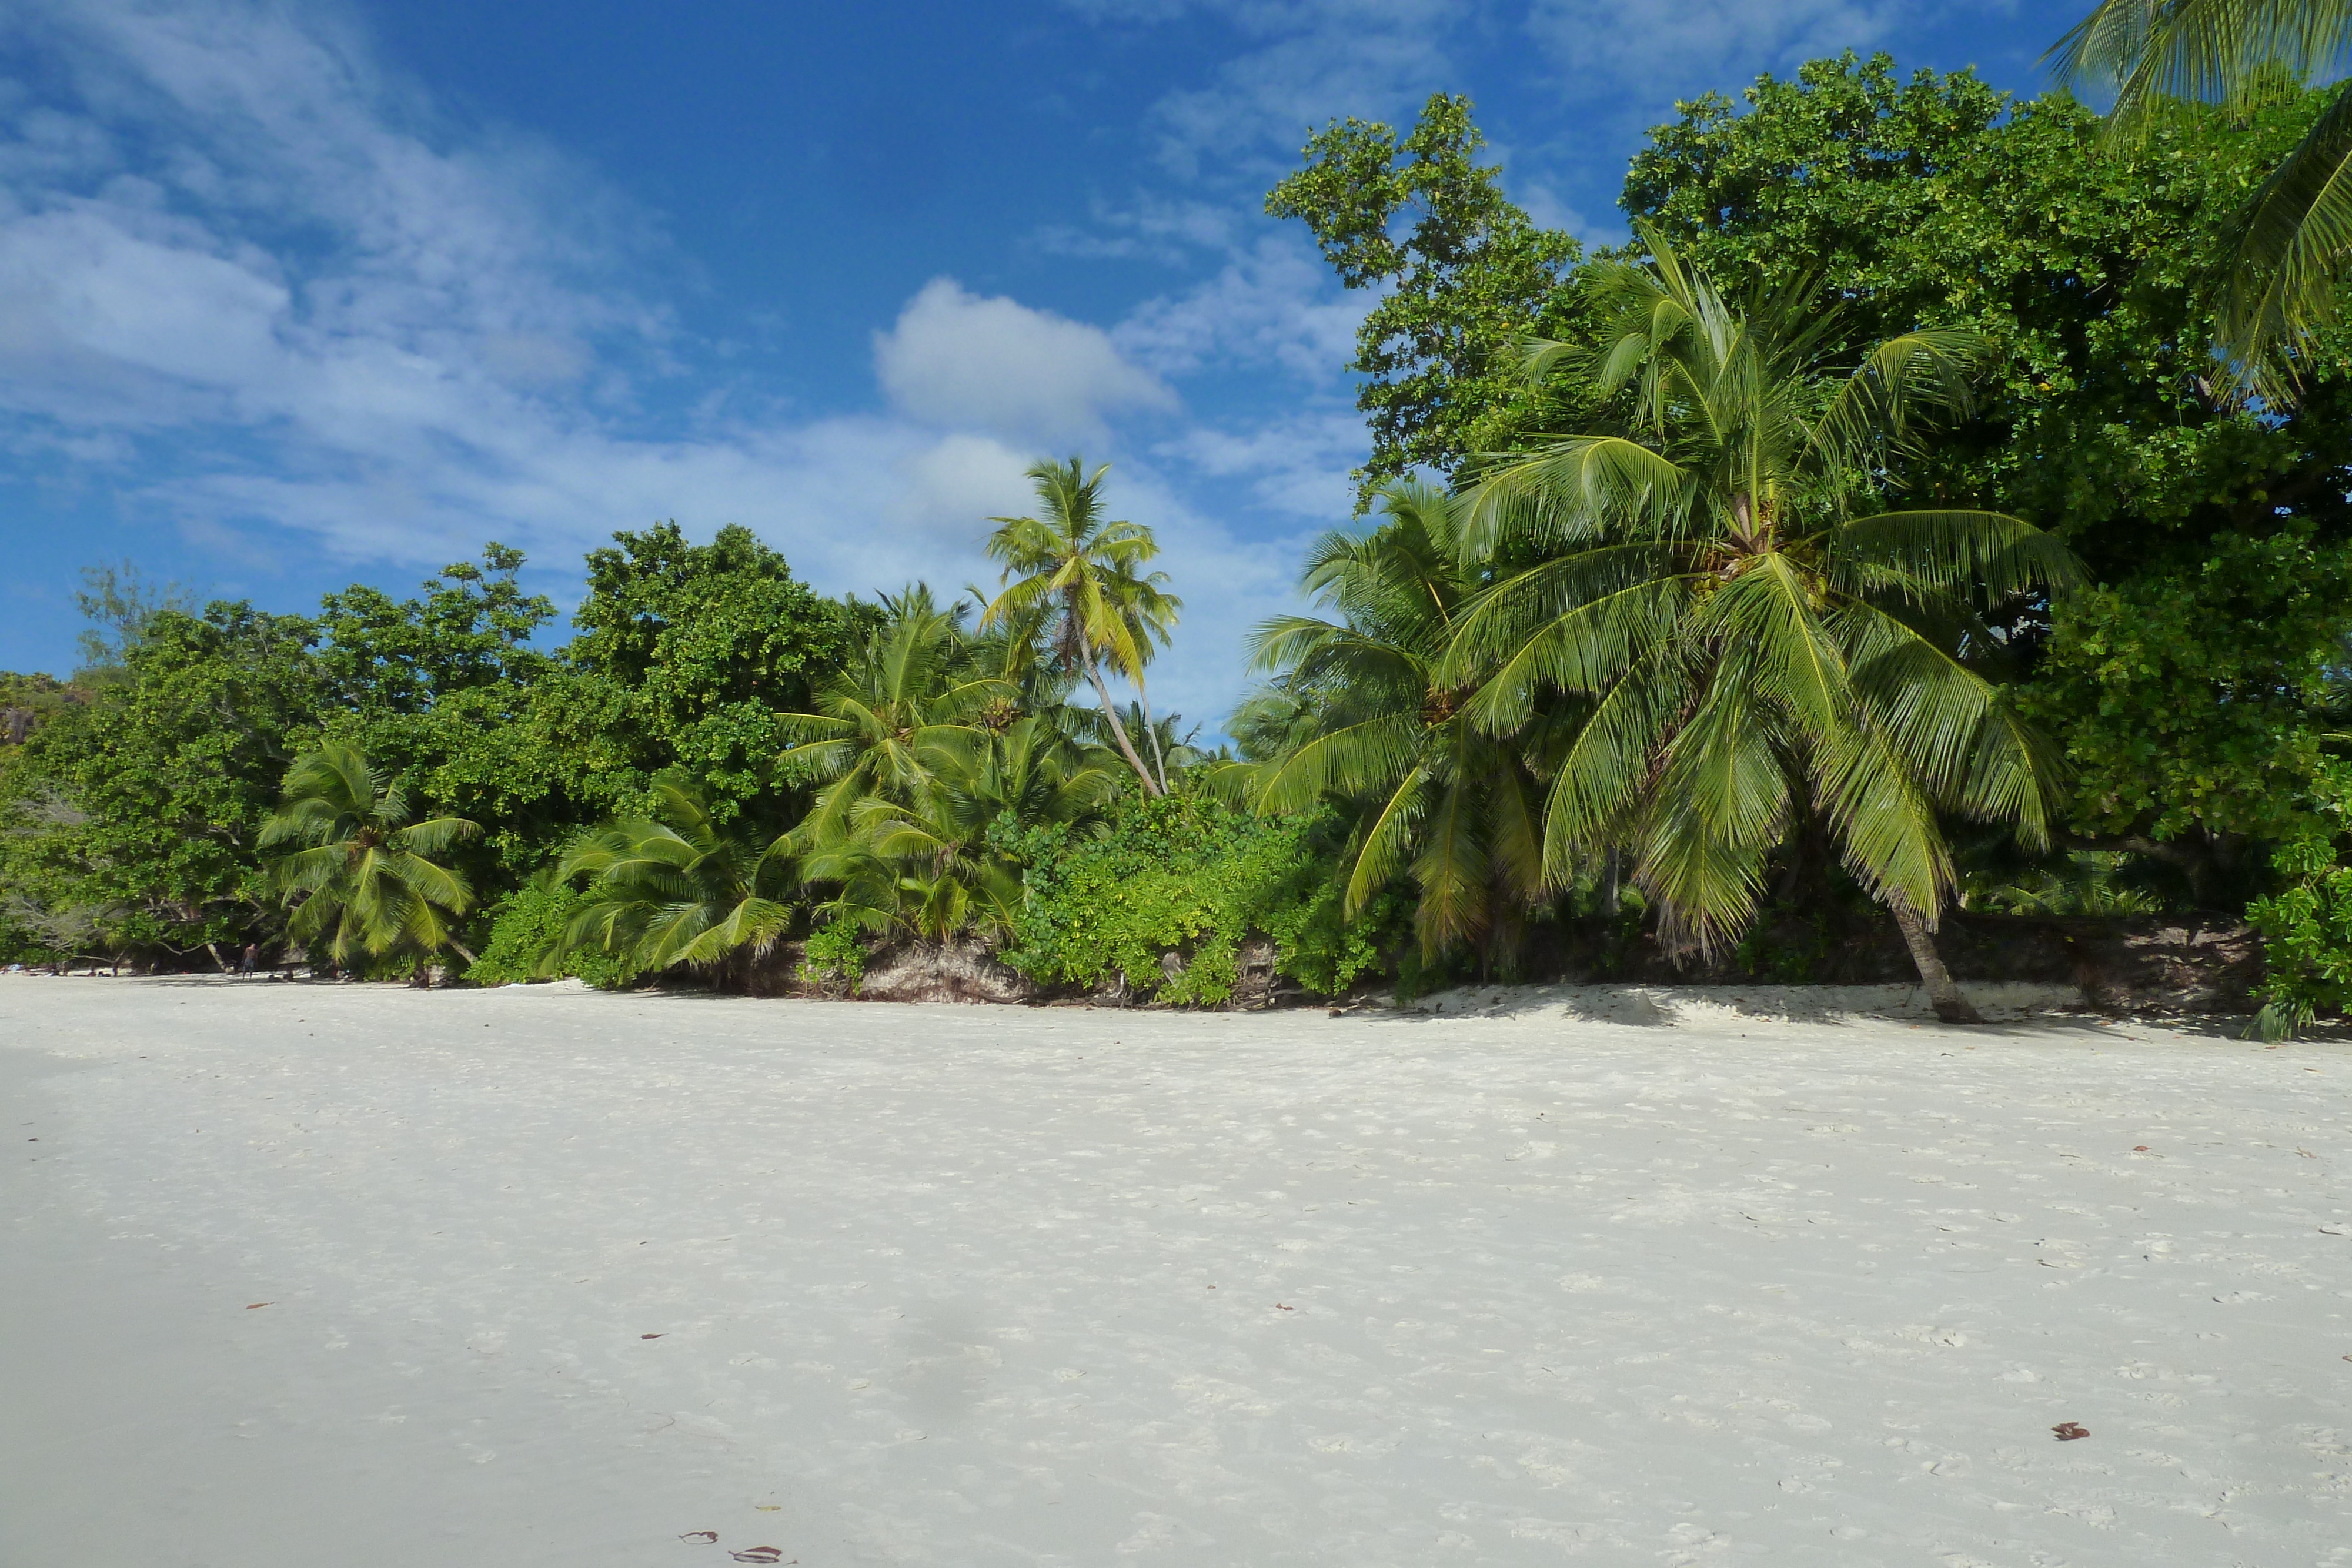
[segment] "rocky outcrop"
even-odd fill
[[[856,995],[860,999],[907,1002],[968,1002],[1013,1003],[1034,1000],[1037,988],[1024,977],[996,960],[990,949],[981,943],[905,941],[870,954]]]
[[[798,941],[778,943],[746,969],[740,978],[740,988],[753,996],[909,1002],[1021,1003],[1037,999],[1037,988],[1021,974],[996,961],[990,947],[974,941],[953,941],[943,944],[902,939],[867,952],[861,978],[854,988],[813,977],[805,973],[805,946]]]

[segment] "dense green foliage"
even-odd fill
[[[2338,0],[2104,0],[2063,38],[2055,51],[2062,80],[2095,79],[2116,88],[2107,131],[2118,142],[2144,136],[2178,112],[2183,99],[2217,104],[2241,114],[2293,84],[2339,78],[2352,42],[2352,9]],[[2244,386],[2273,395],[2292,391],[2320,326],[2337,321],[2343,267],[2352,250],[2352,84],[2339,84],[2309,128],[2232,216],[2220,292],[2222,307],[2215,345]]]
[[[2126,147],[2105,143],[2097,116],[2062,95],[2013,105],[1967,73],[1897,78],[1885,59],[1809,64],[1793,80],[1760,79],[1739,107],[1717,94],[1693,100],[1633,162],[1623,204],[1710,273],[1774,298],[1813,283],[1848,301],[1827,356],[1853,360],[1865,344],[1920,327],[1966,329],[1988,340],[1993,374],[1975,415],[1922,456],[1899,499],[1969,502],[2024,518],[2065,538],[2098,581],[2207,641],[2234,643],[2239,622],[2207,614],[2215,576],[2242,576],[2244,551],[2283,533],[2301,536],[2324,570],[2347,533],[2352,412],[2341,338],[2322,337],[2308,350],[2304,394],[2290,410],[2249,409],[2226,398],[2203,350],[2214,322],[2209,281],[2225,251],[2231,214],[2320,110],[2320,99],[2287,95],[2254,106],[2243,120],[2185,110]],[[2029,653],[2057,634],[2061,646],[2036,669],[2060,691],[2039,709],[2084,777],[2074,821],[2082,832],[2161,838],[2207,863],[2216,900],[2245,895],[2226,869],[2259,862],[2202,804],[2223,797],[2306,793],[2313,775],[2284,776],[2266,758],[2207,788],[2203,768],[2147,791],[2135,821],[2120,827],[2106,801],[2133,794],[2103,779],[2114,727],[2179,724],[2220,712],[2231,691],[2227,673],[2187,704],[2130,679],[2067,623],[2083,599],[2027,613],[2009,633]],[[1502,426],[1498,448],[1568,424],[1560,409],[1517,402],[1487,374],[1452,373],[1433,360],[1431,372],[1381,392],[1402,402],[1397,420]],[[1381,192],[1333,162],[1323,141],[1308,148],[1321,203],[1302,214],[1321,232]],[[1376,428],[1375,473],[1423,459],[1454,469],[1468,448],[1423,452]],[[1481,330],[1491,311],[1480,288],[1466,286],[1437,296],[1463,335]],[[1570,319],[1590,309],[1575,272],[1541,310]],[[2307,735],[2331,727],[2334,716],[2296,698],[2294,727]],[[2309,651],[2333,643],[2321,634],[2287,655],[2298,673],[2280,685],[2300,695]],[[2176,668],[2221,670],[2231,660],[2184,650]],[[1445,134],[1459,110],[1433,103],[1425,125]],[[2235,755],[2227,736],[2200,741],[2211,757]]]
[[[628,800],[666,767],[686,768],[710,791],[713,816],[722,820],[775,790],[770,767],[787,741],[783,715],[807,708],[814,685],[847,660],[876,618],[870,608],[824,600],[792,577],[783,558],[740,525],[721,528],[709,545],[691,545],[674,522],[638,533],[615,535],[616,545],[588,556],[588,594],[572,618],[580,632],[567,651],[568,679],[542,705],[544,730],[568,766],[562,783],[577,799],[608,809]]]
[[[816,713],[791,716],[788,758],[825,781],[807,815],[784,841],[805,881],[832,890],[818,914],[880,934],[906,928],[935,942],[969,930],[997,937],[1007,929],[1023,897],[1019,872],[991,847],[990,834],[1000,821],[1021,827],[1087,821],[1120,787],[1108,751],[1082,740],[1060,700],[1067,684],[1040,656],[1035,634],[970,633],[961,604],[940,610],[919,587],[887,602],[887,617],[858,658],[823,688]],[[1156,789],[1150,774],[1131,762],[1139,789]]]
[[[278,918],[258,842],[288,765],[315,728],[320,688],[312,624],[300,617],[268,615],[240,604],[215,604],[200,618],[168,610],[147,618],[121,666],[58,708],[6,762],[0,815],[0,874],[11,959],[142,952],[170,962],[227,963],[225,951],[276,936]]]
[[[1274,678],[1235,717],[1245,762],[1214,775],[1221,789],[1263,813],[1298,812],[1327,802],[1350,824],[1342,854],[1348,915],[1358,915],[1401,878],[1413,888],[1414,925],[1423,961],[1476,942],[1507,962],[1528,909],[1538,901],[1543,879],[1537,767],[1549,748],[1545,724],[1513,727],[1529,733],[1496,737],[1472,724],[1437,668],[1454,646],[1465,611],[1484,584],[1484,566],[1462,552],[1462,503],[1435,486],[1395,481],[1381,489],[1381,519],[1370,529],[1333,530],[1310,546],[1301,587],[1336,619],[1304,614],[1278,617],[1257,630],[1253,661]]]
[[[507,894],[490,911],[489,936],[465,977],[476,985],[509,985],[551,977],[577,977],[603,989],[621,988],[638,977],[640,972],[629,958],[564,944],[565,933],[593,894],[556,877],[552,866]]]
[[[541,954],[540,974],[552,978],[573,954],[593,954],[636,972],[659,971],[680,964],[706,969],[761,955],[793,925],[793,882],[782,846],[741,820],[722,824],[692,774],[681,767],[655,775],[645,812],[604,821],[575,838],[559,862],[554,878],[563,885],[585,883],[585,892],[562,931]]]
[[[2105,144],[2097,117],[2063,96],[2014,107],[1967,75],[1895,80],[1882,61],[1809,66],[1797,82],[1760,82],[1744,116],[1705,99],[1656,138],[1628,180],[1627,207],[1685,237],[1706,266],[1752,267],[1768,288],[1811,273],[1853,298],[1861,329],[1964,327],[1990,340],[2000,368],[1997,394],[1920,468],[1917,498],[1965,497],[2052,529],[2086,562],[2098,591],[2064,599],[2011,629],[2035,663],[2025,674],[2034,711],[2053,729],[2080,776],[2070,817],[2083,834],[2163,841],[2195,875],[2201,896],[2225,907],[2258,885],[2263,854],[2246,841],[2313,806],[2315,737],[2336,721],[2310,672],[2352,625],[2352,602],[2329,589],[2338,549],[2352,533],[2345,496],[2352,486],[2352,400],[2340,339],[2315,345],[2306,397],[2287,412],[2250,409],[2224,397],[2204,350],[2215,319],[2210,286],[2237,204],[2317,112],[2317,100],[2288,96],[2238,120],[2186,110],[2129,147]],[[2239,700],[2259,687],[2275,745],[2250,744]],[[2279,574],[2315,568],[2298,588]]]
[[[1544,558],[1503,578],[1465,617],[1438,675],[1446,685],[1477,685],[1464,712],[1490,736],[1527,729],[1546,689],[1591,706],[1555,765],[1545,811],[1544,868],[1557,885],[1601,852],[1623,849],[1669,939],[1707,947],[1738,936],[1756,915],[1772,852],[1809,816],[1835,841],[1844,869],[1895,914],[1947,1016],[1969,1016],[1921,943],[1956,887],[1943,819],[2014,822],[2029,848],[2046,845],[2055,764],[1997,686],[1985,615],[2074,580],[2077,567],[2056,539],[2015,518],[1958,504],[1886,510],[1886,476],[1901,475],[1928,418],[1964,408],[1981,340],[1961,331],[1917,329],[1868,346],[1849,367],[1822,359],[1837,311],[1795,289],[1737,308],[1654,232],[1653,263],[1597,262],[1585,278],[1603,327],[1586,346],[1544,345],[1530,362],[1536,375],[1556,358],[1575,361],[1616,419],[1485,470],[1470,493],[1468,539],[1489,549]]]
[[[1381,965],[1381,937],[1394,906],[1385,899],[1349,921],[1333,874],[1329,822],[1305,815],[1266,819],[1245,815],[1196,794],[1129,801],[1099,833],[1076,832],[1065,826],[1000,831],[997,841],[1026,867],[1027,896],[1003,958],[1041,984],[1092,990],[1118,982],[1138,998],[1212,1007],[1228,1000],[1239,977],[1244,946],[1255,936],[1273,942],[1276,970],[1315,994],[1335,995]]]
[[[2240,330],[2251,209],[2347,101],[2266,77],[2115,127],[2064,94],[2013,102],[1976,79],[1845,57],[1682,104],[1633,159],[1622,199],[1637,241],[1593,256],[1509,201],[1465,99],[1440,93],[1407,129],[1348,120],[1316,135],[1266,210],[1304,223],[1342,285],[1372,296],[1352,361],[1371,436],[1354,523],[1313,544],[1301,583],[1312,609],[1263,627],[1254,652],[1266,684],[1230,721],[1240,758],[1205,758],[1150,706],[1145,675],[1180,612],[1149,531],[1112,517],[1100,468],[1042,461],[1033,517],[988,519],[1001,591],[983,610],[913,587],[874,604],[817,596],[746,528],[698,543],[664,523],[592,552],[568,643],[500,545],[399,597],[355,586],[303,617],[185,603],[122,567],[89,575],[90,667],[68,681],[0,675],[0,956],[224,966],[243,945],[335,946],[324,918],[361,898],[320,869],[418,823],[479,822],[415,852],[467,896],[423,902],[440,929],[341,944],[354,966],[388,970],[448,944],[481,949],[480,981],[565,972],[613,985],[680,967],[731,983],[789,942],[812,983],[853,990],[876,944],[983,942],[1042,983],[1200,1006],[1231,998],[1255,946],[1304,989],[1334,993],[1379,970],[1514,972],[1528,945],[1619,953],[1633,936],[1748,953],[1759,930],[1879,899],[1934,988],[1938,910],[2252,909],[2273,948],[2273,1021],[2342,1005],[2352,930],[2343,824],[2352,594],[2352,331],[2309,309],[2290,324],[2293,398],[2254,399],[2211,344]],[[297,887],[264,840],[297,757],[342,747],[369,764]]]
[[[2340,1015],[2352,1010],[2352,867],[2344,862],[2333,836],[2315,831],[2280,845],[2274,859],[2285,885],[2250,905],[2249,916],[2264,941],[2267,971],[2263,1009],[2254,1031],[2260,1037],[2279,1039],[2309,1023],[2322,1010]]]
[[[0,949],[16,961],[106,956],[146,964],[220,963],[250,941],[278,951],[290,937],[260,837],[295,756],[328,741],[358,748],[421,816],[481,823],[479,840],[449,845],[448,871],[497,904],[605,813],[643,806],[662,769],[686,766],[714,799],[713,815],[787,814],[803,796],[776,764],[782,721],[877,615],[870,608],[823,599],[792,578],[781,557],[739,528],[696,546],[665,524],[593,552],[574,641],[552,651],[537,644],[554,608],[519,586],[521,553],[493,543],[478,563],[452,564],[407,601],[361,585],[327,597],[316,616],[273,615],[228,602],[192,616],[107,573],[89,597],[104,632],[92,647],[117,662],[81,672],[69,683],[9,676],[7,706],[23,711],[23,744],[0,747]],[[455,940],[487,940],[487,917],[478,912]]]
[[[1304,220],[1345,287],[1381,291],[1360,326],[1351,370],[1364,377],[1358,401],[1374,436],[1370,458],[1358,472],[1360,510],[1378,483],[1426,467],[1450,473],[1474,455],[1500,448],[1515,419],[1534,406],[1517,371],[1516,340],[1530,330],[1553,338],[1571,336],[1579,313],[1574,294],[1561,286],[1583,253],[1574,237],[1537,226],[1500,191],[1498,169],[1475,161],[1485,145],[1465,97],[1438,94],[1403,137],[1386,125],[1350,119],[1332,125],[1307,142],[1305,166],[1275,187],[1265,205],[1270,215]]]
[[[1827,361],[1858,362],[1866,345],[1918,329],[1966,331],[1983,344],[1987,371],[1971,413],[1885,476],[1893,507],[1972,505],[2022,518],[2062,538],[2087,569],[2083,591],[2021,601],[1993,627],[2015,705],[2054,738],[2074,776],[2053,823],[2079,845],[2135,852],[2168,872],[2173,899],[2227,910],[2269,885],[2269,845],[2334,819],[2327,737],[2345,726],[2338,670],[2352,612],[2344,576],[2352,533],[2352,387],[2343,331],[2319,324],[2297,346],[2297,397],[2267,406],[2231,396],[2229,370],[2209,357],[2243,204],[2337,98],[2266,84],[2222,110],[2179,104],[2122,139],[2064,94],[2014,103],[1966,73],[1897,76],[1888,60],[1846,57],[1685,104],[1633,161],[1622,198],[1627,214],[1704,270],[1764,299],[1834,296],[1843,308],[1818,346]],[[1424,353],[1408,376],[1366,354],[1379,474],[1423,460],[1466,479],[1474,450],[1514,450],[1597,422],[1567,375],[1517,392],[1486,369]],[[1307,146],[1306,168],[1283,187],[1284,211],[1306,219],[1347,282],[1355,261],[1327,236],[1358,232],[1364,212],[1397,212],[1395,172],[1364,152],[1400,142],[1385,127],[1338,126]],[[1591,264],[1571,267],[1549,297],[1523,296],[1514,313],[1571,344],[1593,340]],[[1493,333],[1493,285],[1438,274],[1413,306],[1463,341]],[[1463,104],[1433,99],[1416,133],[1433,145],[1468,146]],[[1433,426],[1488,433],[1481,442],[1412,446],[1408,434]],[[1494,233],[1517,232],[1524,215],[1487,210],[1479,221]],[[1456,161],[1452,189],[1474,172]]]
[[[2066,728],[2078,777],[2074,815],[2086,832],[2116,841],[2137,837],[2197,844],[2201,852],[2183,857],[2201,901],[2220,904],[2254,868],[2236,863],[2250,846],[2300,836],[2333,821],[2339,789],[2326,766],[2328,736],[2343,724],[2342,647],[2352,595],[2352,541],[2321,544],[2305,520],[2257,536],[2217,536],[2194,570],[2138,572],[2067,600],[2042,675],[2028,694],[2030,710]]]

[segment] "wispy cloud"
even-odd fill
[[[1205,474],[1244,481],[1259,505],[1271,511],[1327,527],[1349,517],[1355,503],[1349,473],[1362,459],[1365,444],[1362,421],[1353,411],[1309,410],[1253,429],[1236,432],[1195,427],[1160,444],[1158,454]]]
[[[1671,99],[1707,89],[1732,89],[1761,71],[1787,72],[1804,61],[1850,49],[1864,52],[1918,35],[1932,25],[1973,16],[1988,18],[2014,16],[2019,0],[1531,0],[1526,29],[1556,64],[1570,94],[1582,100],[1614,99],[1634,115],[1657,113]]]
[[[1286,162],[1308,132],[1335,117],[1394,118],[1449,82],[1454,68],[1447,48],[1449,39],[1481,22],[1491,7],[1480,0],[1071,0],[1069,8],[1094,20],[1129,26],[1166,25],[1203,18],[1230,28],[1244,40],[1242,47],[1213,68],[1206,81],[1168,93],[1152,110],[1160,161],[1168,171],[1188,181],[1207,174],[1224,183],[1262,184],[1265,172]]]

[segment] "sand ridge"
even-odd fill
[[[1792,1563],[1993,1564],[2352,1563],[2352,1245],[2345,1166],[2352,1051],[2048,1016],[1966,1031],[1889,1018],[1794,1020],[1683,1006],[1664,1027],[1489,1006],[1491,1016],[1230,1015],[742,1001],[706,998],[17,977],[0,982],[1,1090],[12,1145],[0,1285],[14,1319],[0,1356],[15,1414],[0,1447],[0,1563],[688,1564],[769,1543],[802,1564]]]

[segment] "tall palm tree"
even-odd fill
[[[1589,352],[1538,345],[1530,369],[1575,365],[1624,415],[1615,431],[1565,437],[1487,472],[1470,497],[1465,548],[1550,555],[1506,579],[1468,611],[1437,675],[1441,688],[1479,684],[1463,710],[1484,734],[1507,736],[1528,725],[1546,690],[1591,705],[1557,763],[1544,810],[1544,869],[1555,881],[1596,847],[1625,845],[1670,942],[1706,948],[1731,937],[1753,917],[1769,854],[1804,812],[1826,824],[1855,879],[1892,911],[1940,1016],[1975,1017],[1937,956],[1931,934],[1955,884],[1938,813],[2011,823],[2030,845],[2046,842],[2056,761],[1980,667],[2001,642],[1979,612],[2075,580],[2077,566],[2057,539],[2011,516],[1958,508],[1878,511],[1876,486],[1912,452],[1924,417],[1963,406],[1979,344],[1965,334],[1924,329],[1885,340],[1849,371],[1822,362],[1835,315],[1801,289],[1737,310],[1654,233],[1652,264],[1601,263],[1587,271],[1602,324]]]
[[[2352,59],[2352,0],[2104,0],[2049,51],[2061,80],[2070,85],[2096,78],[2117,85],[2109,131],[2124,139],[2145,135],[2168,101],[2189,99],[2243,110],[2283,78],[2299,82],[2342,73]],[[2352,82],[2347,82],[2236,216],[2220,331],[2222,347],[2252,389],[2277,395],[2292,375],[2276,356],[2299,347],[2319,325],[2335,318],[2341,269],[2352,252]]]
[[[261,847],[300,846],[275,860],[270,873],[284,899],[294,908],[288,934],[313,951],[321,941],[337,967],[348,967],[358,956],[378,958],[403,952],[426,957],[453,946],[471,963],[473,956],[456,937],[454,923],[472,908],[472,894],[462,877],[436,860],[454,845],[478,833],[477,823],[452,815],[415,821],[404,785],[375,769],[362,750],[331,740],[294,760],[283,780],[280,805],[261,831]]]
[[[680,770],[667,770],[652,779],[650,810],[644,815],[612,819],[583,833],[558,862],[558,880],[589,877],[586,899],[539,960],[540,972],[552,976],[568,954],[589,948],[622,960],[641,974],[683,965],[715,968],[744,952],[761,953],[789,928],[793,911],[788,898],[795,883],[792,857],[780,845],[716,823],[696,781]]]
[[[1344,909],[1350,918],[1400,871],[1417,885],[1416,931],[1426,956],[1475,940],[1535,901],[1543,879],[1537,787],[1523,759],[1520,737],[1492,736],[1471,725],[1435,673],[1481,580],[1478,568],[1463,563],[1455,500],[1433,485],[1399,481],[1378,493],[1383,518],[1371,531],[1332,530],[1310,548],[1301,587],[1339,618],[1289,614],[1262,623],[1252,639],[1254,667],[1276,673],[1274,683],[1236,722],[1236,731],[1275,731],[1275,755],[1245,770],[1247,800],[1260,813],[1293,812],[1328,800],[1355,811]]]
[[[1087,476],[1075,455],[1066,465],[1039,461],[1027,471],[1037,491],[1043,517],[995,517],[987,552],[1003,568],[1003,588],[982,617],[984,627],[1016,618],[1036,617],[1060,666],[1091,684],[1106,716],[1116,712],[1103,674],[1105,664],[1133,683],[1144,706],[1146,736],[1152,736],[1143,671],[1156,647],[1166,643],[1182,601],[1166,591],[1166,573],[1143,570],[1159,552],[1150,528],[1104,516],[1101,492],[1108,465]],[[1150,797],[1166,792],[1164,758],[1158,777],[1146,766],[1122,725],[1108,726],[1114,742]]]

